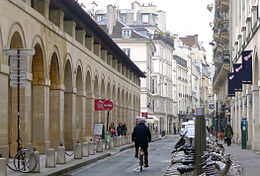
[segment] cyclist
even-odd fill
[[[132,141],[135,142],[135,157],[138,158],[138,154],[139,148],[140,146],[143,151],[144,153],[144,163],[145,163],[144,167],[149,167],[148,162],[148,142],[151,142],[151,134],[149,129],[145,124],[146,119],[142,117],[140,118],[141,117],[137,118],[137,122],[138,122],[136,126],[133,131],[132,136]]]

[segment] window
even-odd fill
[[[124,53],[130,58],[130,48],[123,48]]]
[[[120,17],[120,21],[123,23],[125,23],[126,19],[126,15],[125,14],[121,14]]]
[[[105,15],[97,15],[97,22],[103,21],[105,19]]]
[[[127,29],[128,30],[122,30],[122,37],[125,38],[130,38],[131,36],[131,30]]]
[[[157,92],[157,79],[156,78],[152,78],[152,83],[151,88],[152,94],[158,93]]]
[[[148,24],[149,20],[149,14],[142,14],[142,23],[144,24]]]

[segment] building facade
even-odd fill
[[[110,5],[105,10],[100,9],[95,11],[95,18],[102,27],[125,52],[130,52],[132,61],[137,64],[142,71],[146,73],[146,78],[142,80],[143,84],[141,82],[141,94],[145,95],[141,98],[141,109],[143,113],[148,113],[148,119],[150,115],[152,119],[154,116],[156,120],[159,120],[159,127],[158,132],[163,133],[172,133],[176,117],[174,118],[172,106],[173,108],[172,71],[172,54],[174,47],[173,41],[169,36],[162,32],[165,31],[165,16],[163,11],[158,11],[156,6],[152,4],[142,5],[136,1],[132,3],[131,9],[118,9],[114,6]],[[147,48],[145,43],[154,45],[155,51],[148,47]],[[140,44],[144,42],[143,46]]]
[[[259,60],[258,62],[260,49],[259,44],[260,33],[259,28],[260,21],[259,10],[260,3],[259,0],[241,0],[237,1],[231,0],[220,0],[215,2],[215,18],[214,29],[215,35],[218,35],[220,40],[215,39],[214,43],[215,45],[216,51],[220,50],[219,55],[222,54],[222,58],[216,54],[214,58],[218,64],[218,66],[215,72],[214,81],[214,90],[216,90],[217,101],[222,103],[221,107],[222,110],[220,115],[225,116],[226,120],[231,120],[234,131],[233,141],[237,143],[241,143],[241,119],[246,118],[248,127],[247,130],[248,137],[247,138],[247,147],[256,150],[260,150],[259,107]],[[253,72],[252,84],[243,84],[241,92],[235,92],[235,97],[227,97],[228,93],[227,72],[234,72],[233,64],[242,63],[242,52],[246,50],[252,50],[252,74]],[[219,57],[223,60],[218,61]]]
[[[28,148],[36,147],[39,152],[44,153],[49,147],[54,148],[58,147],[60,143],[64,144],[67,150],[71,150],[77,139],[81,142],[86,141],[93,137],[93,127],[95,122],[102,122],[106,125],[107,118],[105,111],[94,111],[94,105],[95,99],[111,99],[114,103],[114,108],[111,112],[109,123],[113,122],[117,125],[118,121],[127,123],[130,132],[135,124],[135,116],[140,114],[140,77],[146,76],[112,40],[88,15],[75,1],[67,0],[60,1],[50,0],[23,0],[19,1],[3,0],[0,4],[0,12],[1,16],[0,27],[0,121],[0,151],[5,157],[13,156],[17,148],[17,88],[9,86],[10,78],[10,62],[9,57],[3,55],[3,48],[35,48],[35,55],[27,58],[26,81],[26,86],[21,88],[21,133],[22,143]]]

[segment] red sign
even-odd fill
[[[147,120],[148,118],[148,112],[143,112],[141,113],[143,118],[144,116]]]
[[[113,109],[113,102],[110,100],[106,100],[103,104],[103,109],[109,111]]]
[[[106,100],[107,99],[95,99],[95,111],[104,111],[104,109],[103,105]]]

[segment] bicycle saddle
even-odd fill
[[[186,159],[182,159],[181,162],[184,166],[185,165],[194,164],[195,160],[191,159],[191,160]]]
[[[183,174],[194,170],[195,167],[193,166],[181,166],[177,168],[178,172],[181,174]]]

